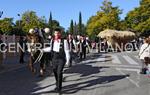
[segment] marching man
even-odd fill
[[[66,65],[69,67],[73,66],[72,65],[72,62],[74,53],[76,53],[77,48],[75,40],[73,38],[72,34],[69,34],[68,37],[69,50],[70,56],[68,54],[67,58],[68,56]]]
[[[61,93],[62,85],[63,73],[63,69],[66,62],[66,57],[69,56],[70,56],[69,49],[68,43],[66,39],[62,39],[61,32],[61,30],[57,28],[56,30],[55,28],[54,35],[54,36],[51,41],[51,47],[43,49],[44,52],[48,52],[51,51],[52,58],[51,58],[52,60],[53,70],[56,82],[56,88],[53,90],[59,93]]]

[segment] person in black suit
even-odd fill
[[[81,37],[78,45],[79,51],[80,55],[79,53],[80,59],[81,61],[84,57],[85,60],[86,56],[86,46],[87,46],[85,37]]]
[[[52,65],[55,78],[56,82],[56,88],[53,90],[59,93],[61,93],[62,87],[63,71],[64,66],[66,62],[66,56],[67,54],[65,53],[70,53],[65,51],[69,51],[69,48],[68,43],[66,39],[62,39],[61,32],[62,31],[58,28],[59,29],[55,29],[54,33],[54,37],[51,41],[51,51]]]
[[[21,50],[25,48],[25,44],[24,39],[21,35],[19,42],[20,45],[22,49],[19,50],[20,59],[19,60],[20,64],[23,64],[24,62],[24,56],[25,50]]]

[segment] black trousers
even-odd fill
[[[63,73],[63,69],[65,64],[65,60],[60,58],[53,58],[52,60],[53,70],[56,82],[56,87],[59,91],[60,90],[62,89],[62,85]]]
[[[80,52],[80,59],[81,61],[83,57],[85,60],[86,56],[86,50],[82,50],[84,51]]]
[[[19,61],[20,63],[24,63],[24,52],[22,51],[20,51],[20,57]]]
[[[71,50],[70,54],[69,67],[73,66],[72,65],[72,63],[74,56],[74,52],[72,51]]]

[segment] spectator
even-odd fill
[[[147,67],[148,65],[146,61],[145,63],[145,58],[148,57],[150,57],[150,45],[149,40],[150,39],[146,38],[144,39],[144,43],[141,47],[139,53],[139,57],[142,63],[141,73],[140,71],[141,74],[146,74],[146,72],[148,68]]]

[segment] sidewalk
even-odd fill
[[[7,72],[12,71],[16,69],[21,68],[27,66],[28,59],[26,54],[25,58],[24,56],[25,63],[24,64],[20,64],[19,61],[19,56],[15,55],[17,56],[14,56],[8,57],[3,60],[3,64],[0,65],[0,74]]]

